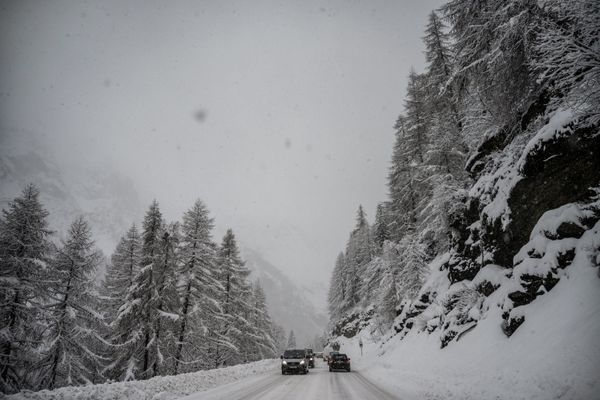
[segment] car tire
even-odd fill
[[[333,370],[330,366],[329,368],[329,372],[333,372]]]
[[[347,372],[351,372],[351,368],[349,367],[348,366]]]

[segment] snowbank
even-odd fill
[[[441,350],[438,335],[413,330],[401,341],[397,335],[382,345],[374,342],[365,330],[352,339],[340,338],[341,350],[351,356],[354,367],[367,377],[403,399],[459,399],[463,400],[510,399],[546,400],[551,399],[600,399],[600,340],[600,281],[597,268],[590,267],[589,260],[576,259],[553,289],[530,304],[525,311],[526,319],[522,326],[508,339],[499,327],[502,321],[500,306],[490,309],[485,319],[480,320],[476,328]],[[357,342],[361,335],[364,345],[362,358]]]
[[[462,400],[511,399],[545,400],[549,399],[588,400],[600,399],[600,270],[600,220],[578,239],[556,237],[557,229],[564,221],[576,224],[587,215],[585,206],[568,205],[544,214],[531,235],[531,240],[515,258],[518,263],[513,270],[490,265],[482,269],[473,281],[462,281],[453,285],[439,278],[445,273],[435,267],[423,289],[438,292],[444,298],[462,286],[471,287],[487,281],[496,287],[493,293],[473,306],[479,311],[477,315],[470,315],[472,322],[441,350],[440,335],[436,324],[429,324],[428,318],[435,322],[435,307],[440,307],[439,302],[433,302],[418,318],[424,318],[409,330],[382,340],[369,334],[375,330],[369,325],[352,339],[341,337],[337,339],[341,346],[340,351],[349,354],[353,361],[354,368],[402,399],[458,399]],[[522,289],[520,277],[527,275],[557,274],[556,284],[549,290],[539,290],[536,297],[529,303],[513,308],[507,294]],[[501,328],[504,311],[525,320],[510,337],[506,337]],[[555,266],[552,260],[564,252],[566,243],[575,256],[568,266]],[[358,346],[359,337],[363,342],[363,357]]]
[[[7,400],[27,399],[44,400],[72,400],[76,399],[97,400],[115,400],[119,399],[138,400],[170,400],[232,382],[250,376],[276,371],[279,366],[279,360],[263,360],[257,362],[216,369],[202,371],[174,376],[158,377],[143,381],[135,381],[61,388],[52,391],[46,390],[35,392],[23,392],[7,397]]]

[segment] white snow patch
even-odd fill
[[[6,397],[7,400],[27,399],[40,400],[113,400],[117,399],[140,400],[171,400],[229,383],[250,376],[269,373],[278,370],[279,360],[270,359],[251,363],[238,365],[230,367],[201,371],[173,376],[162,376],[143,381],[134,381],[61,388],[52,391],[46,390],[35,392],[26,391]]]
[[[510,277],[511,270],[492,265],[485,266],[472,281],[463,283],[463,288],[487,281],[501,285],[483,302],[482,307],[469,309],[469,317],[478,322],[473,330],[474,321],[465,325],[460,340],[452,340],[444,350],[440,348],[439,329],[430,334],[423,332],[423,321],[404,336],[396,335],[384,341],[370,335],[367,327],[351,340],[340,336],[341,351],[350,355],[354,369],[404,400],[420,399],[477,400],[485,399],[530,400],[562,399],[567,400],[600,399],[600,304],[600,281],[598,258],[600,251],[600,221],[579,239],[548,241],[546,252],[555,254],[563,249],[563,245],[573,246],[576,255],[570,266],[560,272],[560,280],[550,291],[538,297],[530,304],[511,309],[511,316],[522,316],[526,319],[510,338],[506,337],[500,328],[508,294],[520,287],[518,270]],[[425,326],[434,329],[440,322],[433,311],[434,303],[424,312],[430,317]],[[440,289],[449,288],[447,293],[461,289],[459,284],[448,286],[439,276],[434,276]],[[358,344],[360,337],[364,345],[362,358]],[[428,290],[435,286],[429,281]],[[536,259],[541,265],[544,259]]]
[[[561,207],[545,212],[535,225],[530,236],[531,240],[537,235],[557,235],[557,230],[562,223],[571,223],[583,228],[585,228],[580,221],[586,218],[592,217],[594,213],[589,207],[582,207],[582,205],[575,203],[570,203]]]
[[[490,283],[495,286],[498,286],[506,282],[507,276],[511,270],[494,264],[490,264],[480,269],[480,270],[474,278],[472,282],[476,287],[486,281]]]
[[[568,128],[568,125],[574,120],[574,112],[570,109],[559,109],[554,112],[547,124],[543,126],[529,142],[526,146],[521,156],[518,166],[520,170],[525,163],[525,159],[530,153],[539,149],[547,142],[552,140],[558,137],[572,133],[572,129]]]

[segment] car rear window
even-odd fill
[[[303,350],[286,350],[284,353],[284,358],[293,358],[291,359],[298,358],[304,358],[305,356],[305,351]]]
[[[348,357],[344,354],[337,354],[333,355],[333,357],[335,360],[341,359],[342,360],[346,360],[347,358]]]

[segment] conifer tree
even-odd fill
[[[427,64],[427,81],[428,91],[432,93],[435,101],[438,106],[441,102],[438,100],[445,99],[454,103],[456,102],[453,84],[451,81],[453,70],[453,57],[451,52],[450,43],[451,39],[446,31],[446,27],[444,23],[438,16],[434,10],[428,15],[428,23],[425,32],[424,42],[426,47],[425,53]]]
[[[286,348],[287,342],[287,338],[284,329],[279,325],[273,322],[271,330],[274,341],[276,345],[276,350],[277,354],[282,354]]]
[[[142,234],[141,263],[140,268],[134,278],[132,287],[127,294],[125,302],[118,311],[117,317],[113,324],[115,330],[123,333],[123,343],[119,348],[116,360],[112,363],[116,367],[122,365],[121,380],[144,379],[152,377],[154,372],[154,364],[160,362],[159,358],[158,343],[155,330],[155,322],[158,317],[157,302],[157,284],[154,271],[160,266],[161,256],[162,216],[160,212],[158,203],[154,201],[144,217]]]
[[[421,164],[424,162],[430,138],[428,134],[429,123],[427,105],[426,101],[427,97],[426,86],[427,81],[425,74],[418,74],[412,68],[408,77],[408,84],[404,107],[403,132],[403,140],[404,152],[403,156],[414,162]]]
[[[462,118],[459,111],[460,103],[460,91],[455,88],[457,82],[452,79],[454,73],[453,58],[450,45],[450,39],[443,22],[433,10],[430,15],[424,39],[426,50],[427,70],[424,77],[426,84],[424,91],[426,107],[428,111],[430,145],[427,151],[427,163],[438,166],[436,173],[443,173],[462,178],[464,174],[463,167],[465,159],[466,147],[461,136],[462,124]]]
[[[543,1],[542,10],[543,19],[539,25],[533,48],[532,65],[539,76],[538,80],[550,89],[554,94],[551,106],[555,109],[566,102],[580,120],[582,126],[597,126],[600,122],[600,63],[600,45],[598,28],[600,19],[600,9],[596,0],[580,0],[576,2],[566,2],[558,0]]]
[[[250,345],[253,349],[249,358],[252,361],[273,357],[276,355],[277,349],[275,341],[272,335],[272,329],[273,325],[267,309],[266,296],[259,282],[256,282],[253,286],[252,298],[253,302],[253,307],[251,319],[251,325],[255,334],[250,336]]]
[[[223,315],[219,331],[220,338],[216,350],[221,356],[223,362],[230,365],[243,361],[241,351],[243,350],[240,345],[244,340],[245,332],[251,332],[252,328],[247,318],[251,314],[250,306],[247,302],[251,295],[251,288],[247,280],[250,272],[245,266],[245,262],[241,259],[233,231],[229,229],[225,235],[217,255],[218,274],[223,289],[221,300],[221,307]]]
[[[175,362],[173,356],[176,350],[176,324],[179,319],[179,299],[177,289],[176,265],[178,261],[176,251],[179,239],[179,223],[173,223],[163,227],[162,238],[160,244],[160,263],[154,268],[156,287],[155,292],[156,316],[154,329],[156,340],[157,359],[153,366],[153,376],[172,374]]]
[[[154,365],[159,362],[158,358],[158,343],[155,330],[155,322],[157,318],[156,299],[157,275],[155,272],[160,264],[160,255],[161,249],[160,244],[162,231],[162,215],[160,212],[158,202],[155,200],[151,205],[144,219],[143,225],[142,244],[142,262],[141,269],[135,279],[136,284],[132,298],[141,300],[140,307],[141,324],[143,342],[142,351],[141,377],[146,378],[152,377],[155,369]]]
[[[344,307],[346,310],[351,308],[358,303],[362,274],[366,265],[373,259],[373,244],[371,236],[371,229],[368,223],[362,206],[359,206],[357,213],[355,228],[351,234],[347,245],[346,254],[345,270],[346,282],[346,290],[345,303]]]
[[[110,321],[109,352],[112,356],[112,361],[106,368],[104,373],[109,379],[120,380],[127,380],[134,379],[138,363],[135,353],[137,351],[136,338],[131,332],[138,332],[138,321],[133,312],[132,303],[135,299],[131,297],[136,287],[136,278],[140,271],[141,259],[141,238],[135,223],[120,241],[108,267],[104,285],[104,294],[107,298],[108,305],[106,306]]]
[[[343,252],[341,252],[336,259],[335,265],[330,282],[330,286],[328,294],[328,307],[331,321],[337,320],[341,316],[343,309],[342,309],[346,296],[345,287],[346,283],[345,260],[345,256]]]
[[[451,23],[456,67],[455,79],[462,94],[476,97],[479,104],[486,111],[478,116],[487,120],[491,126],[498,128],[515,123],[519,115],[518,110],[522,108],[527,98],[538,90],[535,79],[530,70],[533,38],[539,27],[539,6],[535,0],[520,1],[488,0],[451,0],[441,8],[445,18]]]
[[[396,137],[392,157],[392,163],[388,177],[388,183],[390,194],[390,235],[393,241],[399,242],[407,230],[408,225],[417,225],[419,212],[423,207],[430,189],[427,180],[430,171],[427,165],[422,161],[424,154],[420,152],[426,150],[426,144],[415,147],[416,141],[410,139],[410,134],[407,129],[408,117],[400,116],[396,124]]]
[[[426,262],[427,260],[425,252],[419,239],[412,229],[403,239],[398,246],[401,248],[401,261],[403,265],[398,273],[398,277],[401,295],[409,300],[413,300],[422,286],[427,266]]]
[[[397,307],[400,303],[400,297],[398,291],[397,277],[392,269],[388,269],[384,280],[382,280],[383,286],[381,289],[382,296],[378,303],[377,311],[383,324],[386,329],[390,327],[392,322],[396,318]]]
[[[115,320],[118,309],[125,303],[127,294],[132,288],[134,279],[140,267],[140,257],[141,245],[139,233],[134,223],[125,235],[120,240],[111,258],[111,261],[107,268],[106,275],[103,287],[103,292],[107,299],[107,303],[106,308],[109,314],[109,321]]]
[[[188,369],[202,365],[202,358],[206,351],[205,341],[200,333],[204,326],[204,320],[217,318],[220,314],[220,308],[216,302],[223,288],[217,278],[216,273],[216,245],[212,242],[211,233],[213,226],[213,219],[209,217],[207,208],[201,200],[197,200],[192,207],[184,214],[183,219],[181,239],[179,246],[179,269],[178,274],[180,281],[178,288],[181,299],[181,316],[177,328],[177,348],[175,358],[175,374],[182,370],[184,364]]]
[[[408,155],[406,153],[403,138],[405,134],[405,117],[401,114],[393,127],[396,129],[390,169],[388,176],[388,183],[390,202],[390,218],[389,225],[391,239],[397,241],[401,239],[403,232],[403,227],[406,214],[404,211],[406,198],[405,194],[406,182],[410,164]],[[416,200],[414,196],[410,196],[411,203],[416,205]],[[411,190],[410,194],[414,194]]]
[[[387,219],[387,212],[385,204],[380,203],[377,207],[375,219],[373,226],[373,240],[377,250],[379,253],[383,246],[384,242],[391,239],[391,236],[389,230],[389,223]]]
[[[297,345],[296,342],[295,334],[294,334],[293,330],[290,330],[290,331],[287,342],[287,348],[290,349],[295,349]]]
[[[93,299],[94,275],[102,256],[92,240],[89,224],[80,216],[70,226],[66,240],[60,248],[51,263],[50,274],[50,294],[45,316],[48,322],[45,340],[49,345],[43,352],[43,356],[39,366],[39,387],[51,389],[67,385],[91,383],[98,374],[104,361],[100,355],[93,351],[93,342],[98,340],[89,326],[102,317],[92,307],[95,303]]]
[[[27,185],[21,195],[10,202],[7,209],[3,209],[0,221],[0,392],[9,393],[28,387],[28,372],[33,371],[32,364],[37,361],[36,349],[40,344],[43,327],[41,322],[42,306],[47,301],[48,287],[46,283],[47,265],[51,247],[49,240],[50,232],[47,222],[48,213],[39,201],[39,189],[33,185]]]

